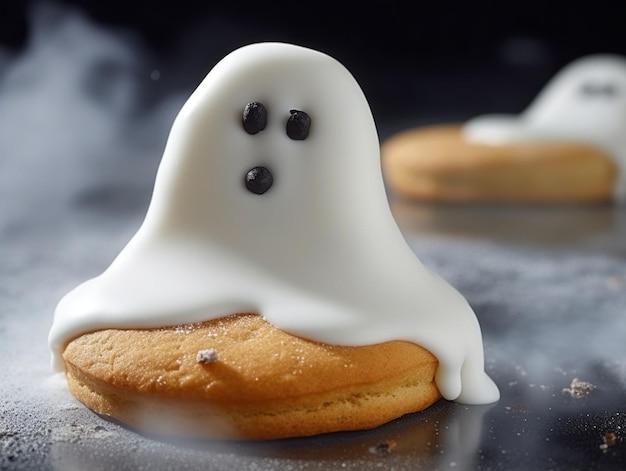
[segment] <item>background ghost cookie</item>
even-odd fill
[[[463,125],[436,126],[406,131],[390,138],[383,145],[382,150],[385,173],[389,185],[400,194],[418,198],[454,201],[585,202],[626,201],[626,60],[620,56],[596,55],[576,60],[557,74],[524,112],[517,116],[497,115],[476,117]]]
[[[357,82],[341,64],[322,53],[287,44],[265,43],[239,48],[217,64],[183,106],[173,125],[157,175],[152,200],[141,228],[103,274],[82,284],[60,300],[49,336],[56,367],[65,368],[73,392],[94,410],[142,428],[142,407],[180,417],[186,427],[163,431],[187,435],[203,435],[199,430],[213,430],[212,437],[270,438],[366,428],[429,405],[439,397],[475,405],[498,400],[499,390],[485,373],[481,331],[474,313],[463,296],[421,264],[404,240],[390,212],[381,175],[377,134],[370,108]],[[172,338],[165,327],[206,323],[219,327],[203,338],[248,338],[264,331],[260,344],[267,353],[252,362],[223,353],[210,343],[174,348],[177,358],[147,355],[148,365],[134,372],[136,361],[91,361],[80,353],[96,344],[114,351],[113,358],[145,355],[138,338],[157,345],[161,336]],[[317,374],[295,375],[293,363],[273,361],[273,355],[286,355],[306,368],[326,365],[334,381],[319,382]],[[381,357],[354,376],[345,376],[345,365],[374,352]],[[267,394],[253,396],[242,394],[267,369],[284,380],[259,383]],[[220,328],[229,316],[250,312],[262,316],[266,323],[234,322],[227,331]],[[252,429],[263,406],[271,403],[276,420],[260,431]],[[216,348],[218,361],[197,368],[197,351]],[[311,354],[303,356],[283,344],[305,338]],[[346,362],[337,362],[330,345],[353,348]],[[306,420],[315,426],[295,427],[301,420],[293,412],[303,409],[319,411]],[[229,381],[232,395],[216,397],[209,389]],[[189,357],[195,362],[178,381],[176,372]],[[336,398],[348,414],[329,413]],[[204,367],[223,372],[222,376],[207,376]],[[208,382],[199,388],[186,387],[200,378]],[[227,351],[237,351],[234,340],[221,346]],[[348,394],[329,399],[329,388]],[[382,361],[397,363],[385,373]],[[393,391],[399,387],[411,394],[399,396]],[[345,109],[352,111],[350,123],[345,123]],[[370,405],[380,412],[374,421]],[[346,419],[322,420],[323,416]]]

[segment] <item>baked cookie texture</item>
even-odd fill
[[[438,361],[430,352],[412,342],[396,341],[357,347],[328,345],[293,336],[274,327],[257,314],[239,314],[200,323],[153,329],[107,329],[81,335],[68,343],[62,355],[71,392],[90,409],[150,434],[215,439],[271,439],[307,436],[331,432],[374,428],[405,414],[422,410],[437,401],[441,396],[434,382]]]
[[[426,127],[405,131],[395,135],[384,142],[381,148],[383,171],[388,185],[395,193],[407,197],[425,200],[459,202],[563,203],[584,203],[607,202],[612,200],[618,173],[617,165],[606,152],[591,145],[554,141],[515,143],[492,145],[468,141],[464,136],[462,125],[452,124]]]

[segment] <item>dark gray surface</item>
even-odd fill
[[[128,43],[86,24],[82,19],[68,15],[54,27],[42,28],[38,39],[23,56],[0,61],[0,369],[0,469],[212,469],[216,470],[425,469],[624,469],[626,462],[626,209],[614,207],[532,207],[427,205],[392,199],[392,209],[412,248],[426,264],[446,278],[470,300],[483,326],[487,369],[501,389],[502,399],[492,406],[470,407],[442,401],[425,412],[408,416],[373,431],[255,444],[200,442],[172,443],[138,434],[94,415],[69,395],[62,377],[51,373],[46,337],[59,298],[82,280],[102,272],[141,223],[164,140],[175,112],[185,95],[171,93],[142,108],[137,96],[155,77],[141,74],[140,55]],[[596,385],[588,396],[577,398],[564,391],[575,377]],[[368,449],[384,439],[398,443],[388,456],[373,455]],[[393,123],[381,123],[381,135],[402,126],[400,117]],[[605,434],[616,433],[616,441],[604,447]],[[432,121],[432,116],[421,115],[413,121]]]
[[[57,299],[77,283],[103,269],[140,223],[142,211],[121,212],[107,203],[70,205],[51,222],[26,221],[19,230],[4,227],[1,246],[0,351],[0,469],[21,469],[234,469],[531,469],[620,469],[626,461],[626,369],[623,340],[626,336],[626,251],[623,210],[612,208],[520,208],[437,206],[396,201],[391,205],[412,247],[424,262],[460,289],[474,306],[483,327],[488,371],[501,388],[502,399],[492,406],[464,406],[443,401],[423,413],[411,415],[373,431],[267,443],[244,444],[204,442],[175,444],[140,435],[94,415],[69,396],[62,377],[50,373],[46,336]],[[597,387],[586,397],[576,398],[564,391],[575,377],[590,382]],[[388,457],[371,454],[368,449],[383,440],[394,440],[398,445]],[[603,450],[603,436],[610,431],[618,436],[615,444]]]

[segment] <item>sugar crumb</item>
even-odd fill
[[[219,357],[217,351],[212,348],[207,349],[199,350],[196,357],[196,361],[201,364],[210,364],[218,361]]]

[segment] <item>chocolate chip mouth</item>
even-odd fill
[[[263,166],[256,166],[247,172],[244,179],[246,188],[251,192],[258,195],[262,195],[269,190],[273,183],[273,176],[270,170]]]

